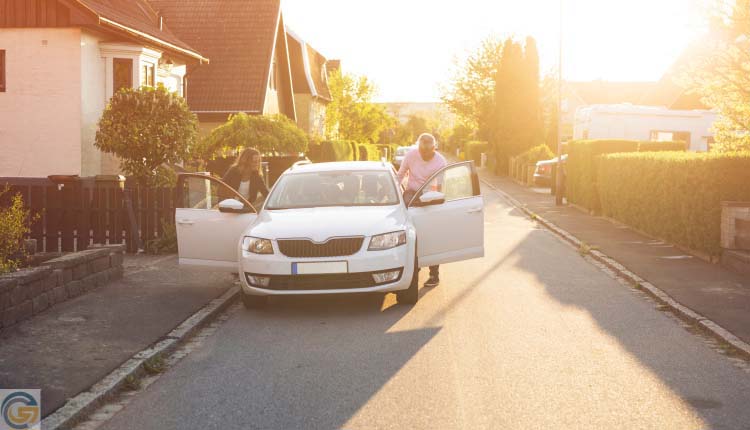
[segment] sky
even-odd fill
[[[559,30],[559,0],[377,0],[281,0],[286,25],[329,59],[340,58],[345,72],[368,76],[378,87],[377,102],[412,102],[439,101],[440,85],[449,81],[455,62],[459,63],[487,37],[515,37],[521,40],[530,35],[536,38],[539,46],[542,73],[556,70],[558,62]],[[704,33],[705,0],[563,0],[563,79],[574,81],[601,79],[615,81],[654,81],[659,79],[692,40]]]

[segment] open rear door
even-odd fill
[[[186,265],[225,269],[234,272],[238,272],[238,252],[241,236],[246,228],[256,220],[257,212],[248,201],[233,189],[220,180],[203,174],[180,174],[178,178],[176,210],[175,217],[179,259],[180,265]],[[232,207],[220,208],[218,204],[229,199],[234,199]]]
[[[422,267],[484,257],[484,204],[480,189],[478,176],[472,161],[449,165],[434,174],[407,204],[409,213],[417,231],[417,249],[419,265]]]

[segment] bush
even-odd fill
[[[394,159],[396,151],[399,146],[400,145],[392,144],[377,144],[378,149],[380,150],[379,154],[385,154],[385,150],[387,150],[388,156],[388,161],[392,161]]]
[[[686,142],[658,142],[644,141],[640,142],[638,152],[651,152],[674,151],[680,151],[684,152],[687,151],[688,146]]]
[[[9,205],[0,207],[0,274],[12,271],[18,267],[19,259],[23,257],[24,250],[22,244],[23,236],[30,232],[29,224],[37,219],[37,216],[30,216],[29,211],[24,208],[23,200],[21,194],[16,194],[10,197]],[[0,200],[5,200],[8,193],[10,193],[10,189],[7,185],[5,188],[0,190]]]
[[[157,171],[163,164],[175,164],[185,160],[188,154],[188,148],[194,145],[198,134],[197,116],[190,111],[185,99],[161,86],[155,88],[143,87],[139,89],[123,88],[112,97],[105,109],[99,122],[94,145],[103,152],[115,154],[119,158],[122,169],[140,181],[152,182],[157,175]]]
[[[320,161],[323,162],[346,161],[352,161],[356,159],[355,156],[356,152],[353,151],[353,147],[351,143],[347,141],[326,141],[321,143],[320,152]]]
[[[210,133],[195,150],[195,156],[205,161],[219,155],[224,156],[238,148],[251,147],[256,149],[263,154],[270,154],[274,153],[283,154],[305,152],[308,148],[308,136],[292,120],[283,115],[268,116],[260,115],[249,115],[242,112],[231,116],[226,123],[214,129]]]
[[[481,153],[488,153],[489,149],[489,145],[487,142],[475,141],[469,141],[464,144],[464,152],[465,150],[467,160],[473,160],[479,166],[481,162]]]
[[[526,164],[536,164],[536,162],[551,159],[555,157],[555,154],[551,151],[547,145],[541,144],[530,149],[517,156],[516,158],[519,163]]]
[[[601,155],[610,153],[627,152],[638,152],[639,142],[631,140],[583,140],[581,141],[573,141],[568,144],[568,159],[565,166],[566,176],[566,194],[569,201],[576,204],[597,212],[600,210],[597,180],[599,170],[598,163]]]
[[[713,255],[720,255],[721,201],[750,201],[750,153],[710,154],[663,152],[661,153],[615,154],[602,157],[599,164],[599,188],[601,195],[601,207],[604,214],[652,235],[686,247]]]
[[[380,149],[378,146],[371,144],[359,144],[359,161],[380,161]]]

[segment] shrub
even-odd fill
[[[603,213],[647,233],[686,247],[713,255],[719,255],[720,249],[721,201],[750,201],[750,153],[709,154],[662,152],[656,153],[622,154],[607,155],[601,158],[599,168],[599,187]]]
[[[548,160],[554,158],[555,154],[551,151],[547,145],[541,144],[530,149],[517,156],[516,158],[519,163],[526,164],[536,164],[536,162],[544,160]]]
[[[385,154],[385,150],[387,150],[388,154],[388,160],[391,161],[394,159],[396,150],[399,146],[400,145],[392,144],[379,144],[377,145],[376,145],[380,151],[379,154]]]
[[[320,154],[320,161],[323,162],[346,161],[354,161],[356,152],[353,151],[353,147],[351,143],[347,141],[326,141],[321,143]]]
[[[264,154],[275,153],[298,153],[308,151],[308,136],[292,120],[283,115],[268,116],[260,115],[249,115],[245,113],[239,113],[231,116],[226,123],[214,129],[210,133],[195,150],[195,156],[205,161],[219,155],[223,156],[239,148],[252,147]]]
[[[24,208],[23,200],[21,194],[16,194],[10,197],[9,205],[0,207],[0,274],[15,270],[18,266],[19,258],[23,256],[23,251],[22,242],[24,235],[30,232],[29,224],[37,219],[37,216],[30,216],[29,211]],[[0,200],[5,200],[6,195],[11,192],[7,185],[5,188],[0,190]]]
[[[466,154],[466,160],[473,160],[479,166],[481,162],[481,153],[488,153],[489,149],[489,145],[487,142],[477,141],[469,141],[464,144],[464,150]]]
[[[598,164],[600,156],[607,153],[630,152],[638,152],[639,142],[630,140],[584,140],[569,142],[568,147],[568,158],[565,169],[567,175],[566,182],[566,194],[569,201],[597,212],[600,210],[597,183],[597,176],[599,171]]]
[[[174,164],[182,161],[188,156],[188,148],[194,144],[198,134],[197,117],[190,111],[185,99],[161,86],[155,88],[145,87],[138,89],[124,88],[117,92],[111,99],[105,109],[99,122],[94,145],[103,152],[115,154],[120,160],[122,169],[139,180],[150,182],[157,176],[157,171],[163,164]]]
[[[681,151],[683,152],[687,150],[688,146],[686,142],[676,141],[678,142],[660,142],[644,141],[640,142],[638,152],[650,152],[673,151]]]
[[[380,161],[380,149],[376,145],[370,144],[359,144],[359,161]]]

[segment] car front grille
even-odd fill
[[[268,289],[275,290],[295,290],[299,291],[310,290],[329,290],[352,289],[365,288],[372,287],[376,285],[370,273],[351,273],[347,274],[304,275],[278,276],[271,276],[270,283]]]
[[[364,237],[353,237],[349,238],[333,238],[324,243],[316,243],[306,239],[281,239],[277,241],[282,254],[289,257],[302,258],[328,257],[347,256],[352,255],[360,250],[364,241]]]

